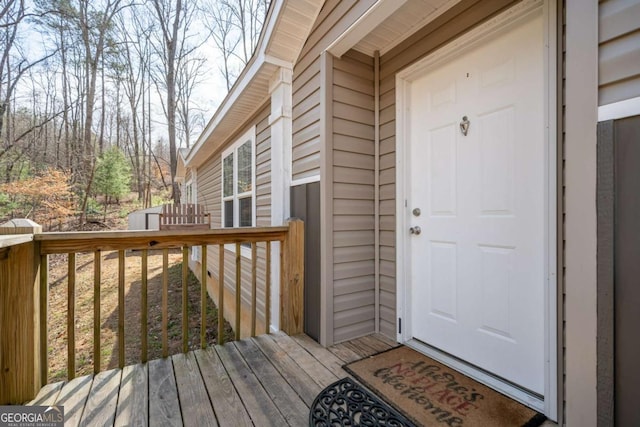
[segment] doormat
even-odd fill
[[[350,378],[344,378],[325,388],[315,399],[310,410],[309,425],[314,427],[363,426],[415,427],[413,423],[400,413]]]
[[[419,425],[429,426],[472,427],[500,426],[509,427],[537,427],[545,421],[545,416],[434,360],[405,346],[401,346],[346,365],[344,368],[374,392]]]

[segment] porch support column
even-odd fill
[[[44,288],[41,295],[40,264],[41,259],[38,245],[32,236],[42,232],[42,227],[29,219],[14,219],[0,226],[0,309],[0,405],[21,404],[35,397],[47,379],[46,318],[41,319],[40,315],[46,316],[46,307],[48,303],[48,288]]]
[[[271,97],[271,112],[269,119],[271,134],[271,222],[272,226],[279,226],[285,224],[285,220],[290,216],[290,197],[292,154],[292,68],[279,67],[273,75],[270,82],[269,89]],[[271,317],[270,324],[272,330],[278,330],[280,326],[280,315],[281,311],[280,302],[280,245],[274,243],[271,262],[272,281],[271,294]]]
[[[563,423],[572,426],[597,426],[597,411],[596,345],[597,325],[597,268],[596,163],[598,84],[598,2],[585,2],[578,0],[567,0],[565,4],[566,9],[565,108],[565,235],[565,320],[566,418]]]

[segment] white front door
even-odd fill
[[[546,170],[544,122],[543,21],[540,13],[515,27],[494,35],[469,52],[429,70],[408,83],[407,167],[405,179],[407,183],[406,223],[422,233],[408,235],[407,245],[411,272],[409,277],[410,333],[413,338],[539,395],[544,395],[545,375],[544,317],[545,261]]]

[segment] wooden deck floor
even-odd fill
[[[306,335],[290,337],[282,333],[277,333],[231,343],[132,366],[103,372],[95,376],[79,377],[67,383],[48,384],[30,404],[64,406],[65,426],[130,426],[251,426],[283,425],[302,426],[308,425],[309,408],[317,394],[326,386],[348,375],[342,368],[344,364],[390,348],[395,343],[380,335],[371,335],[325,349]]]

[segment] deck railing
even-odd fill
[[[0,235],[0,404],[21,403],[33,398],[48,379],[48,326],[49,294],[48,257],[53,254],[68,254],[68,312],[67,316],[68,358],[67,372],[71,379],[75,374],[75,347],[76,253],[94,253],[93,302],[93,354],[94,374],[100,371],[101,344],[100,331],[101,254],[106,251],[118,251],[118,363],[123,368],[125,361],[124,328],[125,251],[136,250],[141,251],[141,362],[146,362],[148,357],[147,324],[147,259],[149,250],[163,250],[162,308],[162,356],[168,356],[167,273],[169,249],[178,248],[182,249],[182,352],[189,351],[187,274],[188,268],[189,248],[199,246],[201,250],[200,329],[200,347],[205,347],[207,291],[206,282],[208,275],[207,248],[219,247],[218,272],[218,343],[223,337],[224,315],[225,245],[235,245],[235,318],[233,323],[236,339],[240,338],[241,322],[241,267],[243,262],[241,245],[251,245],[251,335],[264,332],[256,330],[257,245],[264,243],[266,252],[265,293],[265,333],[269,333],[272,242],[280,242],[280,328],[288,334],[302,333],[303,322],[304,228],[302,221],[295,219],[280,227],[238,228],[232,229],[49,233],[41,233],[37,224],[27,222],[10,230],[0,228],[0,234],[15,233],[11,236]]]

